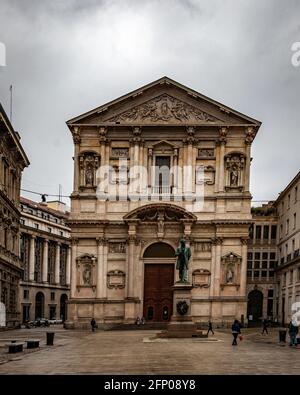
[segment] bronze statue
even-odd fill
[[[180,245],[176,250],[175,254],[178,258],[177,257],[176,269],[179,270],[179,274],[180,282],[188,282],[188,266],[189,260],[191,256],[191,251],[189,247],[186,247],[185,239],[181,239],[180,241]]]

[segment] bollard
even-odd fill
[[[53,345],[54,341],[54,334],[56,333],[52,332],[48,332],[46,333],[47,339],[47,345]]]

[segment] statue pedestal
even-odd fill
[[[180,338],[203,337],[208,337],[205,335],[203,335],[202,331],[197,330],[197,325],[192,321],[191,310],[191,291],[193,287],[190,283],[182,282],[176,282],[173,287],[173,314],[169,323],[166,330],[156,335],[161,338]]]

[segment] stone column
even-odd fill
[[[56,251],[55,268],[55,284],[60,284],[60,243],[57,243],[56,247]]]
[[[210,269],[211,273],[210,284],[209,293],[210,297],[213,297],[214,295],[215,277],[216,265],[216,242],[214,238],[212,239],[211,250],[211,267]]]
[[[242,259],[240,271],[240,295],[242,296],[246,296],[246,292],[247,274],[247,250],[248,238],[243,238],[242,236],[241,240],[242,246]]]
[[[135,244],[136,240],[134,236],[130,236],[132,237],[129,237],[129,244],[128,248],[129,252],[128,261],[128,274],[127,272],[128,278],[128,298],[133,298],[134,294],[133,295],[134,289],[134,264],[135,254],[134,252],[135,248]]]
[[[221,248],[223,241],[223,239],[221,238],[216,238],[215,242],[216,244],[215,263],[215,271],[214,290],[214,295],[216,296],[220,296],[221,273]]]
[[[98,244],[97,253],[97,258],[98,256],[97,263],[97,286],[96,297],[99,298],[103,298],[103,278],[102,280],[103,272],[103,253],[104,249],[103,247],[104,243],[104,239],[102,238],[98,239],[97,240],[97,246]]]
[[[104,239],[103,242],[103,261],[102,282],[102,286],[103,298],[107,298],[107,280],[108,264],[107,260],[108,256],[108,243],[106,239]]]
[[[34,281],[35,262],[35,236],[31,236],[30,241],[30,249],[29,266],[29,281]]]
[[[172,186],[173,184],[173,189],[172,193],[175,194],[179,193],[178,192],[178,149],[174,149],[173,162],[173,179]]]
[[[141,240],[136,238],[135,243],[135,249],[133,267],[133,276],[135,280],[133,283],[133,297],[138,298],[140,294],[140,288],[142,283],[141,274],[140,260],[141,248]]]
[[[80,128],[76,126],[74,126],[72,131],[74,146],[74,171],[73,190],[74,192],[78,192],[79,186],[79,160],[80,144],[81,140],[80,135]]]
[[[71,250],[70,246],[67,246],[67,252],[66,269],[66,285],[69,286],[70,286],[71,280]]]
[[[76,294],[77,278],[77,270],[76,263],[77,255],[78,243],[78,239],[72,239],[71,242],[72,242],[71,247],[71,298],[74,298]]]
[[[48,242],[50,242],[46,239],[44,239],[43,252],[43,266],[42,271],[43,269],[42,276],[42,281],[45,283],[49,282],[48,281]]]
[[[151,194],[152,192],[151,188],[152,186],[152,175],[153,157],[153,150],[154,149],[150,148],[148,150],[148,187],[150,191]]]
[[[245,189],[244,187],[245,192],[249,192],[250,179],[250,175],[251,155],[251,145],[255,136],[255,131],[253,127],[247,127],[246,129],[245,148],[246,161],[245,166],[245,178],[244,183]]]
[[[227,129],[226,127],[222,127],[221,129],[220,127],[220,136],[219,140],[220,144],[219,153],[219,178],[218,176],[219,182],[219,192],[223,192],[224,190],[224,177],[225,179],[224,163],[225,149],[226,143]]]

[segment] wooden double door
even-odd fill
[[[174,284],[174,264],[145,264],[144,293],[144,316],[148,322],[164,322],[169,321],[173,312],[173,294],[172,287]]]

